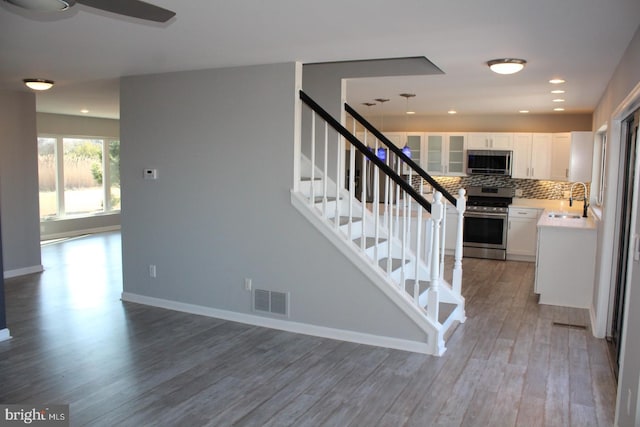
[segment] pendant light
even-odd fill
[[[416,114],[415,113],[415,112],[409,109],[409,99],[415,97],[416,95],[415,94],[407,93],[402,93],[398,95],[406,99],[406,103],[405,114],[407,115],[405,119],[406,125],[405,123],[405,128],[408,129],[408,115]],[[403,155],[404,153],[407,157],[411,158],[411,150],[408,144],[408,137],[407,135],[407,140],[404,147],[402,149]]]
[[[384,133],[384,114],[383,105],[384,103],[389,101],[389,99],[383,98],[376,98],[375,101],[379,102],[381,106],[381,127],[380,129],[381,133]],[[387,157],[387,151],[384,147],[379,147],[377,150],[376,155],[380,160],[385,161]]]

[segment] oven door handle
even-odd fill
[[[468,217],[481,218],[493,217],[498,218],[508,218],[508,214],[504,213],[500,213],[480,212],[470,212],[468,211],[464,213],[464,216]]]

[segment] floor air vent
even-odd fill
[[[254,289],[253,307],[254,311],[266,312],[283,316],[288,316],[288,293],[264,290],[258,289]]]

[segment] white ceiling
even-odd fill
[[[178,15],[166,24],[156,24],[118,16],[81,5],[74,6],[70,12],[55,15],[35,14],[0,1],[0,90],[23,90],[21,79],[31,77],[56,80],[54,89],[37,95],[37,111],[79,115],[82,108],[90,109],[90,116],[115,118],[119,117],[117,89],[119,76],[186,70],[296,61],[307,63],[403,57],[425,56],[443,71],[442,75],[351,80],[348,85],[348,100],[354,106],[380,97],[392,99],[385,106],[385,113],[403,112],[406,100],[397,95],[403,92],[416,93],[409,105],[420,114],[441,114],[454,107],[459,113],[514,113],[523,108],[535,113],[550,113],[554,106],[549,79],[557,76],[567,79],[564,106],[569,113],[592,112],[626,47],[640,24],[640,0],[461,0],[451,1],[417,0],[320,1],[278,0],[267,2],[252,0],[193,0],[177,2],[158,0],[152,3],[175,11]],[[521,73],[509,77],[490,73],[485,61],[499,57],[525,58],[529,63]]]

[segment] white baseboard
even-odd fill
[[[6,328],[0,330],[0,342],[7,340],[12,338],[10,334],[10,332],[8,328]]]
[[[123,301],[130,302],[199,315],[227,320],[257,326],[281,330],[290,332],[368,345],[426,354],[430,351],[426,342],[421,342],[358,332],[271,318],[190,304],[125,292],[120,296]]]
[[[17,269],[4,271],[4,278],[6,279],[25,275],[37,273],[44,271],[42,264],[38,265]]]

